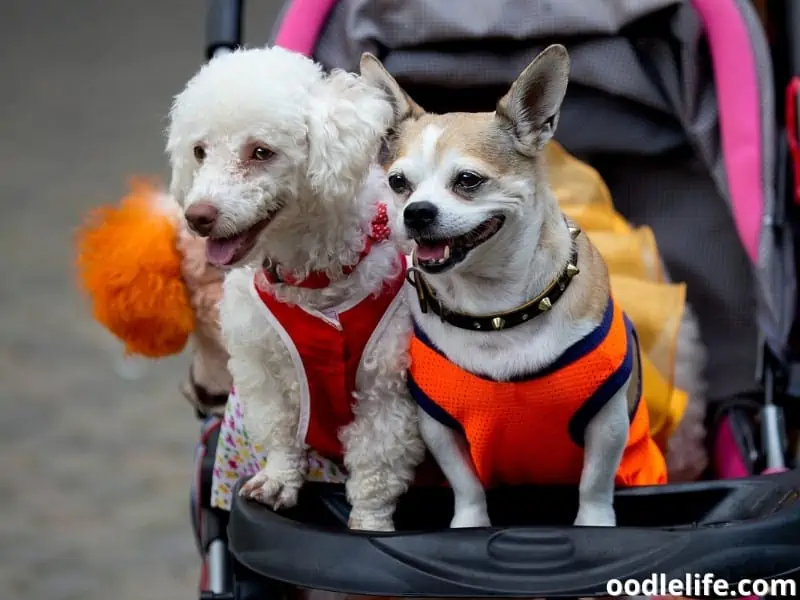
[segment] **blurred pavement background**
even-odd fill
[[[72,233],[88,209],[120,198],[129,175],[152,174],[167,178],[163,131],[170,100],[203,61],[205,2],[197,0],[4,0],[0,1],[0,317],[0,598],[34,600],[166,600],[195,598],[198,564],[189,526],[188,491],[192,454],[198,431],[191,409],[176,389],[187,362],[181,358],[148,365],[141,379],[127,382],[113,370],[119,354],[117,344],[91,321],[86,302],[74,291]],[[250,0],[246,23],[247,42],[254,45],[267,41],[280,1]]]

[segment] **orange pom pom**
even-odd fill
[[[92,211],[77,235],[77,263],[80,285],[92,302],[94,318],[124,343],[127,352],[151,358],[158,358],[178,353],[184,348],[194,327],[194,315],[181,271],[182,257],[176,247],[178,222],[165,206],[163,193],[156,186],[144,181],[131,182],[131,192],[115,207],[102,207]]]

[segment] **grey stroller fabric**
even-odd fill
[[[719,144],[716,100],[712,70],[700,23],[689,3],[678,0],[399,0],[341,0],[334,10],[316,47],[315,58],[326,66],[357,70],[361,53],[367,50],[379,56],[398,80],[426,109],[437,110],[415,95],[416,90],[435,87],[443,110],[491,110],[504,90],[544,46],[557,41],[568,47],[572,60],[571,81],[556,137],[568,150],[596,167],[607,181],[619,211],[634,224],[647,224],[653,229],[672,279],[688,283],[688,299],[700,319],[703,339],[709,351],[707,378],[709,399],[719,399],[754,390],[757,349],[756,294],[752,268],[737,236],[727,198],[726,179]],[[472,90],[490,89],[480,108],[463,105]]]

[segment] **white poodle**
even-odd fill
[[[236,394],[244,409],[244,426],[251,441],[266,452],[267,464],[242,489],[242,494],[276,508],[293,506],[305,479],[309,448],[343,463],[348,472],[347,491],[352,507],[350,526],[356,529],[391,530],[396,499],[407,490],[424,455],[414,404],[406,391],[407,348],[411,322],[400,288],[404,285],[405,258],[386,224],[394,222],[394,209],[383,173],[374,163],[393,112],[384,96],[355,75],[336,71],[328,75],[312,60],[276,47],[235,52],[215,59],[201,69],[176,98],[171,113],[167,147],[172,167],[171,191],[183,207],[189,226],[208,239],[207,259],[216,266],[228,269],[221,306],[221,324]]]

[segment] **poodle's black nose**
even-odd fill
[[[211,204],[207,202],[199,202],[188,207],[185,212],[185,218],[191,229],[201,236],[206,236],[211,233],[219,215],[219,210]]]
[[[405,226],[411,229],[423,229],[434,223],[438,215],[438,209],[433,203],[426,201],[419,201],[412,203],[405,207],[403,215]]]

